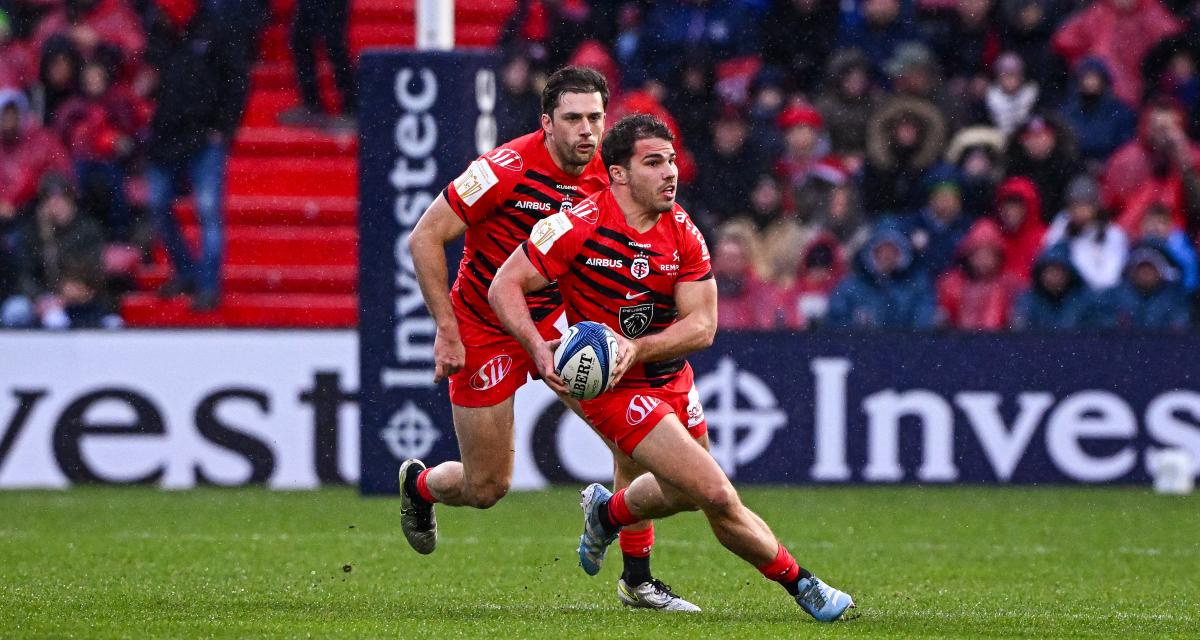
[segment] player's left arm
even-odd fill
[[[544,340],[531,316],[525,295],[530,292],[539,290],[549,285],[550,281],[537,270],[525,252],[525,245],[514,251],[497,272],[488,291],[489,303],[505,328],[523,347],[530,354],[541,377],[551,389],[560,394],[568,393],[567,387],[555,371],[553,361],[553,345]]]
[[[656,362],[684,356],[710,347],[715,337],[717,322],[717,289],[715,279],[710,277],[702,280],[677,283],[673,297],[680,316],[675,322],[661,332],[629,341],[618,335],[622,357],[618,363],[617,374],[622,375],[634,362]]]

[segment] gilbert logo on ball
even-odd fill
[[[615,335],[604,325],[596,322],[584,321],[569,327],[554,355],[555,370],[563,379],[572,397],[582,400],[591,400],[606,390],[611,382],[611,374],[617,358],[617,344]]]

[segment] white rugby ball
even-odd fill
[[[604,324],[588,321],[583,321],[569,327],[554,355],[555,370],[564,381],[572,397],[581,400],[590,400],[607,390],[618,355],[618,343],[612,331]]]

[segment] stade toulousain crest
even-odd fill
[[[619,311],[619,322],[623,333],[629,338],[636,338],[645,332],[650,325],[654,314],[654,303],[646,303],[632,306],[622,307]]]

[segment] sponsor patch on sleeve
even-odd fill
[[[454,182],[455,191],[465,204],[472,206],[490,189],[494,187],[499,181],[494,172],[487,162],[483,160],[475,160],[467,168]]]
[[[543,254],[547,254],[554,242],[567,233],[573,226],[571,221],[565,212],[559,212],[542,219],[533,226],[530,235],[530,242]]]

